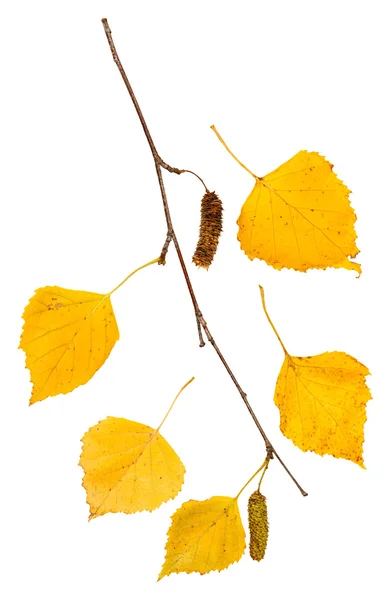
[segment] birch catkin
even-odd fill
[[[193,263],[200,267],[208,269],[212,262],[217,248],[219,239],[222,229],[222,210],[223,212],[222,202],[214,192],[206,192],[202,199],[201,206],[201,219],[198,243],[192,259]]]
[[[257,489],[249,498],[248,505],[248,518],[250,534],[250,555],[253,560],[259,561],[263,559],[265,554],[268,536],[268,524],[266,499]]]

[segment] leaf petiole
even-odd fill
[[[110,296],[116,291],[131,277],[136,273],[146,267],[159,262],[160,258],[161,257],[159,257],[139,267],[132,272],[120,283],[109,292],[105,297]]]
[[[210,127],[214,132],[218,138],[219,140],[228,152],[241,167],[243,168],[257,180],[259,180],[259,177],[258,177],[239,160],[236,156],[230,149],[221,136],[214,125],[210,126]]]
[[[243,486],[235,497],[236,501],[244,490],[255,477],[264,469],[259,485],[260,485],[261,482],[264,474],[267,469],[270,459],[269,457],[266,457],[260,468],[255,471],[255,472]]]
[[[273,323],[267,311],[266,307],[264,291],[263,287],[259,285],[261,295],[262,303],[263,308],[268,321],[272,328],[284,351],[284,352],[288,357],[290,356],[285,347]]]
[[[264,469],[261,476],[258,486],[258,492],[260,492],[260,487],[264,476],[268,468],[270,460],[271,459],[267,458],[267,461]]]
[[[166,420],[178,398],[182,392],[194,379],[194,377],[191,377],[181,388],[175,397],[168,410],[160,424],[155,431],[155,434],[159,432],[162,426]]]

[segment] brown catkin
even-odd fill
[[[192,259],[193,263],[200,267],[208,269],[212,262],[217,248],[219,239],[222,229],[222,212],[223,210],[222,203],[215,192],[206,192],[202,199],[201,206],[201,219],[198,243]]]
[[[268,536],[268,524],[266,499],[257,489],[249,498],[248,505],[248,516],[250,535],[250,555],[253,560],[259,561],[263,559],[265,554]]]

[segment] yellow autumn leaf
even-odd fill
[[[191,378],[179,391],[158,428],[154,429],[146,425],[123,418],[109,417],[99,422],[88,430],[82,438],[83,446],[79,464],[84,471],[83,485],[87,493],[87,501],[90,507],[90,519],[109,513],[122,512],[129,514],[146,510],[151,511],[178,494],[183,484],[185,468],[177,454],[160,433],[160,429],[167,418],[180,394],[195,378]]]
[[[104,363],[119,337],[119,333],[110,298],[100,294],[71,290],[53,286],[38,289],[26,308],[23,315],[25,321],[20,346],[26,353],[26,367],[30,370],[33,387],[30,404],[58,394],[70,392],[80,385],[85,384]]]
[[[221,571],[241,558],[245,549],[245,534],[238,507],[237,498],[222,496],[215,496],[207,500],[201,501],[191,500],[183,504],[172,516],[172,523],[168,532],[165,561],[158,580],[169,574],[182,572],[189,573],[196,572],[204,574],[214,570]]]
[[[129,514],[145,510],[151,511],[178,494],[183,484],[185,468],[177,454],[160,433],[148,426],[122,418],[109,417],[89,429],[82,439],[83,445],[80,463],[85,473],[83,485],[87,493],[87,501],[90,506],[90,519],[112,512],[124,512]]]
[[[364,424],[366,420],[366,403],[372,397],[364,379],[370,370],[347,353],[333,351],[309,357],[300,357],[286,356],[277,380],[274,400],[280,411],[280,427],[283,434],[290,439],[303,451],[311,450],[321,455],[329,454],[337,458],[344,458],[363,466]]]
[[[326,159],[315,152],[301,151],[275,170],[264,177],[257,177],[234,156],[213,126],[212,128],[231,155],[255,178],[255,185],[243,206],[237,222],[239,227],[238,236],[242,249],[250,259],[258,258],[277,269],[290,268],[303,272],[313,268],[341,267],[361,273],[360,265],[351,261],[359,252],[355,242],[356,236],[354,225],[356,218],[354,211],[349,202],[349,190],[332,170],[333,166]]]
[[[260,288],[265,313],[284,350],[285,358],[278,377],[275,390],[274,400],[280,411],[280,426],[282,433],[303,451],[311,450],[321,455],[329,454],[337,458],[344,458],[352,461],[363,467],[364,424],[366,420],[366,403],[371,397],[370,391],[364,380],[370,371],[353,357],[343,352],[328,352],[308,357],[296,357],[289,354],[282,342],[267,312],[262,288]]]
[[[27,305],[22,316],[25,321],[19,347],[26,353],[26,366],[30,371],[33,386],[30,405],[49,397],[70,392],[77,387],[88,382],[106,360],[119,337],[119,333],[110,297],[118,289],[137,271],[160,260],[156,259],[134,271],[109,293],[104,295],[90,292],[66,289],[56,286],[49,286],[38,289]]]

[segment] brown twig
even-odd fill
[[[103,18],[102,21],[105,32],[112,54],[115,63],[119,70],[138,115],[152,153],[154,159],[167,225],[167,235],[161,253],[159,263],[165,265],[165,259],[171,240],[175,247],[193,305],[196,316],[200,342],[200,346],[205,345],[202,336],[202,328],[208,340],[211,344],[216,352],[236,387],[242,398],[265,443],[268,459],[276,457],[301,492],[304,497],[307,494],[294,477],[275,450],[258,420],[247,398],[246,394],[242,389],[223,355],[212,336],[198,304],[189,276],[177,238],[173,227],[161,170],[163,168],[172,173],[181,174],[189,171],[177,169],[164,162],[160,157],[155,146],[143,115],[132,88],[120,60],[113,41],[111,31],[107,19]],[[201,178],[196,175],[201,181]]]

